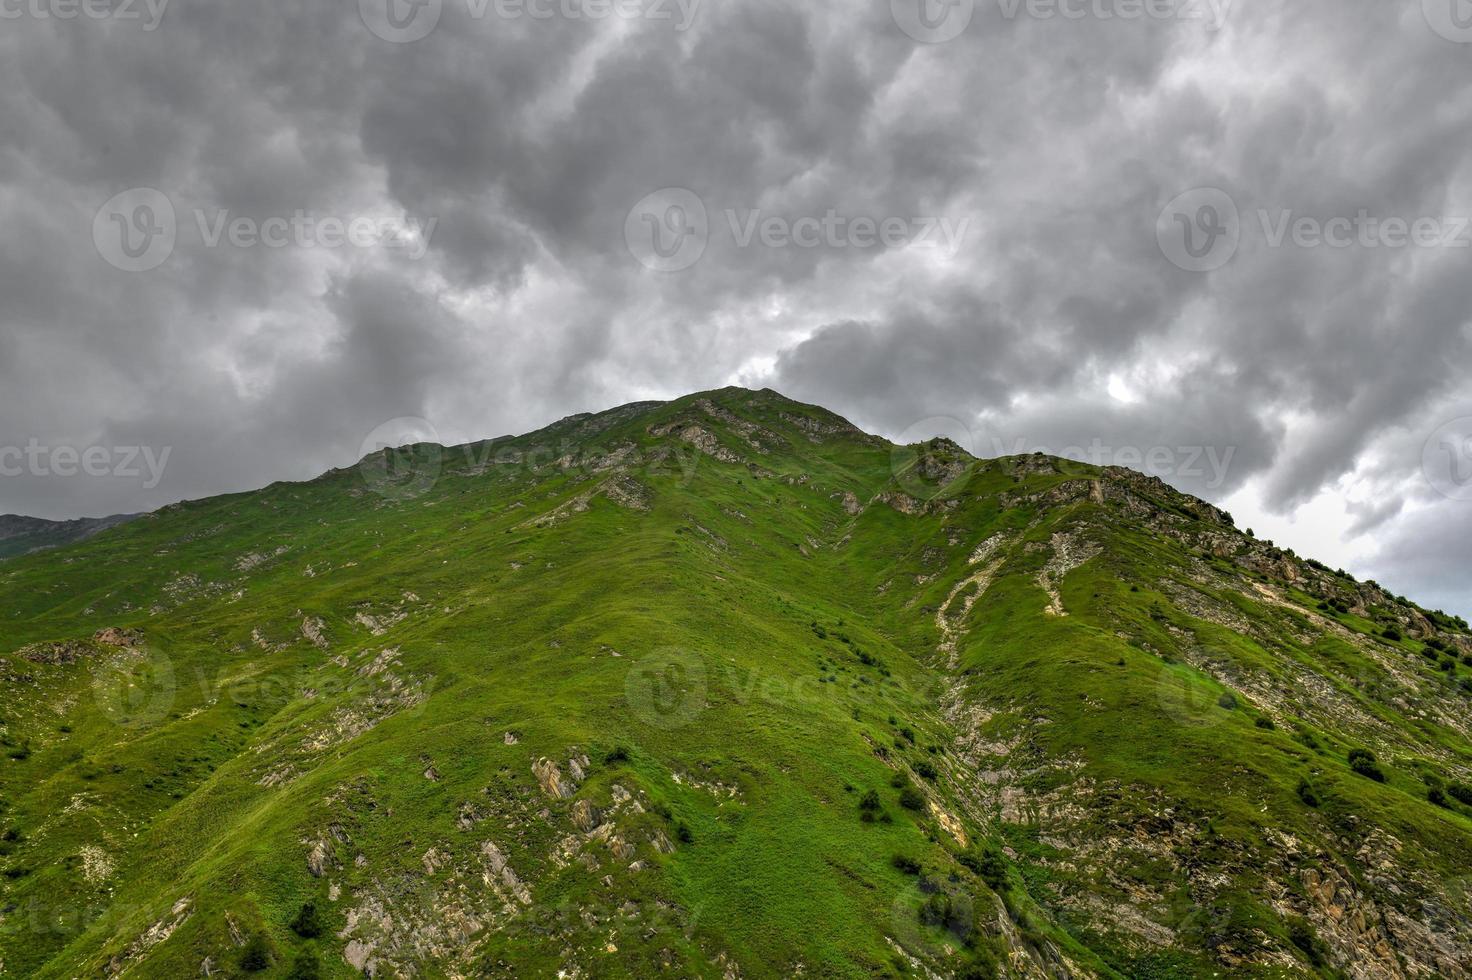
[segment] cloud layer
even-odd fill
[[[1472,228],[1472,48],[1443,0],[1156,0],[908,0],[790,4],[767,0],[363,0],[357,4],[116,3],[70,6],[63,0],[27,0],[4,8],[0,78],[0,445],[33,452],[0,478],[0,510],[57,517],[120,512],[317,473],[353,461],[369,433],[396,417],[426,418],[446,442],[526,430],[568,413],[736,382],[776,387],[894,437],[962,432],[982,455],[1033,447],[1152,468],[1184,488],[1224,502],[1305,553],[1338,558],[1404,592],[1472,612],[1472,499],[1472,428],[1442,427],[1472,413]],[[94,454],[98,476],[59,477],[55,448],[172,450],[158,485]]]

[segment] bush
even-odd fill
[[[1301,779],[1297,789],[1297,794],[1302,802],[1307,806],[1313,808],[1317,808],[1320,802],[1309,783],[1305,779]]]
[[[311,939],[320,937],[325,931],[315,903],[310,901],[305,903],[289,927],[295,933],[303,938]]]
[[[1266,730],[1275,730],[1276,726],[1272,719],[1265,716],[1261,716],[1255,719],[1255,723],[1256,727]]]
[[[609,765],[613,765],[629,761],[630,756],[628,750],[622,746],[618,746],[608,753],[604,761]]]
[[[915,787],[907,785],[900,793],[899,802],[902,807],[909,810],[918,812],[923,810],[925,806],[925,798]]]
[[[1372,752],[1363,748],[1357,748],[1350,751],[1348,761],[1351,769],[1358,774],[1381,783],[1386,781],[1385,773],[1378,766],[1376,758]]]
[[[1238,707],[1238,700],[1232,692],[1224,692],[1220,697],[1217,702],[1219,706],[1229,711],[1234,710]]]
[[[676,837],[681,843],[688,844],[693,843],[693,834],[688,825],[682,822],[676,827]]]
[[[1449,795],[1463,804],[1468,806],[1472,806],[1472,788],[1465,784],[1457,783],[1453,783],[1447,787],[1446,791]]]
[[[1445,794],[1440,788],[1432,787],[1427,791],[1427,798],[1429,802],[1436,806],[1445,808],[1448,807],[1448,802]]]
[[[937,772],[933,765],[927,761],[923,760],[915,764],[914,768],[916,773],[926,780],[934,781],[937,777]]]
[[[240,964],[242,969],[248,972],[260,972],[268,969],[272,964],[272,952],[269,942],[263,934],[256,934],[246,945],[242,951]]]
[[[1307,921],[1296,917],[1288,923],[1288,938],[1305,956],[1311,964],[1317,967],[1323,965],[1326,961],[1328,949],[1315,933]]]
[[[919,862],[914,859],[904,855],[895,855],[892,859],[892,863],[894,867],[905,874],[918,875],[921,870],[921,866]]]
[[[1381,634],[1385,639],[1394,642],[1402,642],[1403,636],[1397,628],[1393,627],[1387,627]]]
[[[954,910],[953,902],[950,896],[942,890],[930,896],[922,905],[919,911],[919,919],[923,924],[933,926],[943,926],[950,923]]]
[[[1005,857],[997,847],[989,845],[979,850],[969,851],[958,856],[958,861],[974,873],[994,891],[1001,892],[1006,889],[1008,876],[1008,865]]]

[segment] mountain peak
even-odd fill
[[[312,961],[324,975],[1216,977],[1223,975],[1459,977],[1472,957],[1472,908],[1461,882],[1472,841],[1472,640],[1466,624],[1238,531],[1228,514],[1140,473],[1033,454],[980,461],[944,437],[900,447],[775,392],[726,389],[569,417],[534,433],[462,446],[391,449],[324,478],[170,508],[69,547],[0,562],[0,671],[8,683],[0,774],[0,901],[22,938],[5,949],[5,968],[22,975],[197,975],[240,967],[247,949],[276,965]],[[97,909],[83,929],[55,930],[46,909]]]

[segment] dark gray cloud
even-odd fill
[[[27,0],[0,40],[0,446],[171,450],[162,476],[0,476],[0,510],[59,517],[125,512],[349,464],[377,426],[400,417],[426,418],[447,442],[530,429],[567,413],[731,383],[770,384],[893,436],[961,428],[979,453],[1038,447],[1142,466],[1283,531],[1303,553],[1331,552],[1366,573],[1467,612],[1472,565],[1444,531],[1468,526],[1472,504],[1423,475],[1423,447],[1443,422],[1472,413],[1471,247],[1316,246],[1293,229],[1298,218],[1333,236],[1343,218],[1434,219],[1443,238],[1472,212],[1472,43],[1459,43],[1436,4],[1350,0],[1182,1],[1174,18],[1098,17],[1138,9],[1127,2],[1063,3],[1078,19],[1023,0],[976,0],[969,27],[945,43],[922,43],[910,3],[636,0],[633,17],[565,17],[558,4],[447,0],[417,8],[440,19],[423,39],[395,44],[382,0],[343,4],[168,3],[158,20],[39,17],[59,5]],[[173,251],[148,272],[93,234],[99,207],[138,187],[159,190],[175,213]],[[1191,271],[1169,203],[1202,186],[1223,190],[1240,216],[1239,245],[1208,271]],[[685,188],[704,213],[632,210],[653,191]],[[331,227],[359,219],[364,240],[337,246]],[[1200,199],[1187,197],[1180,216],[1200,231]]]

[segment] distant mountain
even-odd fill
[[[89,538],[103,531],[135,519],[139,515],[120,515],[98,519],[81,519],[66,521],[54,521],[14,515],[0,515],[0,559],[61,546]]]
[[[1226,513],[1138,473],[1034,455],[979,461],[947,441],[896,447],[823,410],[765,392],[730,389],[566,419],[531,435],[453,448],[425,445],[385,451],[314,481],[177,505],[70,548],[0,563],[0,917],[0,975],[22,977],[466,977],[945,978],[1446,977],[1472,976],[1472,639],[1465,624],[1240,532]]]

